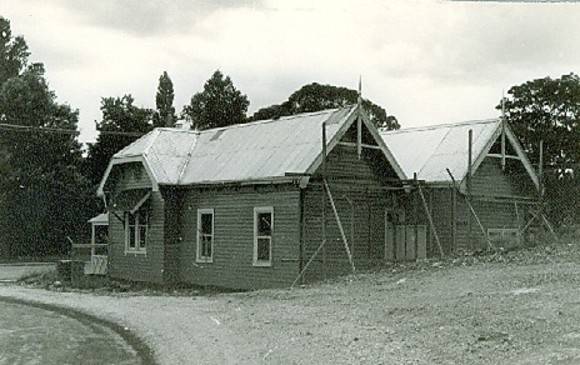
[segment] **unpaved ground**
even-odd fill
[[[83,322],[57,312],[18,303],[0,301],[0,364],[12,365],[19,364],[98,364],[114,363],[130,365],[140,363],[138,356],[132,348],[118,335],[107,328],[95,323]]]
[[[92,294],[62,293],[11,286],[0,286],[0,296],[11,296],[73,307],[114,320],[131,328],[154,348],[157,359],[164,364],[260,363],[287,364],[530,364],[580,364],[580,250],[568,247],[564,253],[558,249],[540,255],[540,260],[520,260],[515,263],[478,263],[470,266],[448,265],[441,267],[429,265],[421,269],[361,274],[333,282],[292,290],[273,290],[199,297],[143,296],[100,296]]]

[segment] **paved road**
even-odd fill
[[[18,263],[16,264],[0,264],[0,282],[6,282],[15,281],[23,277],[36,273],[41,273],[50,271],[55,269],[55,263]]]

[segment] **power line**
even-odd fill
[[[81,133],[77,130],[50,127],[37,127],[31,126],[10,124],[4,123],[0,123],[0,129],[2,129],[20,132],[45,132],[67,134],[74,135],[78,135]],[[136,132],[110,131],[102,130],[97,130],[100,135],[113,135],[126,136],[139,137],[144,135],[146,133]]]
[[[0,123],[0,129],[4,129],[21,132],[37,131],[42,132],[47,132],[67,134],[76,135],[80,134],[80,132],[76,130],[47,127],[37,127],[21,125],[17,125],[2,123]]]

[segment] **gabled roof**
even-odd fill
[[[266,179],[287,178],[287,173],[298,174],[311,174],[320,160],[322,138],[321,134],[322,124],[326,123],[327,144],[329,152],[360,114],[356,105],[343,108],[326,110],[237,125],[200,131],[183,130],[172,128],[157,128],[114,155],[99,187],[98,195],[102,195],[104,184],[112,167],[116,164],[133,161],[142,161],[154,184],[181,185],[252,181]],[[375,127],[363,117],[363,122],[375,136],[385,155],[402,179],[404,175],[389,151],[385,147]]]
[[[380,131],[381,136],[407,176],[412,176],[417,172],[417,178],[432,183],[451,183],[451,178],[445,169],[449,169],[458,182],[462,182],[468,173],[468,131],[472,130],[473,135],[472,150],[472,170],[475,171],[488,153],[493,144],[502,133],[502,122],[498,119],[485,120],[411,128],[394,131]],[[506,124],[506,136],[521,160],[533,181],[537,186],[537,178],[524,152],[510,127]]]

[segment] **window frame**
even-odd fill
[[[495,244],[499,243],[505,245],[505,243],[513,243],[516,245],[521,245],[521,235],[518,228],[505,228],[487,228],[487,239],[491,242]],[[508,241],[506,236],[514,236],[515,233],[515,241],[509,240]]]
[[[146,254],[147,250],[149,226],[149,219],[150,214],[148,210],[143,211],[144,208],[142,207],[133,214],[131,212],[127,211],[124,212],[124,225],[125,247],[125,254]],[[135,246],[130,248],[130,241],[131,227],[134,227],[134,242]],[[141,247],[141,229],[143,226],[145,229],[145,243],[143,247]],[[143,213],[144,211],[146,223],[142,224],[139,220],[140,213]],[[134,217],[134,224],[131,224],[131,216]]]
[[[274,223],[274,208],[271,206],[265,206],[263,207],[254,207],[254,233],[253,256],[253,266],[258,267],[271,267],[273,264],[272,250],[273,250]],[[258,215],[262,213],[270,213],[271,217],[271,231],[270,236],[258,236]],[[258,260],[258,239],[269,238],[270,242],[269,247],[269,261],[262,260]]]
[[[215,240],[215,210],[212,208],[205,208],[203,209],[198,209],[197,212],[196,238],[196,263],[213,263],[214,256]],[[202,215],[210,214],[212,218],[211,233],[211,256],[201,256],[202,250],[202,245],[201,237],[202,233],[201,231]]]

